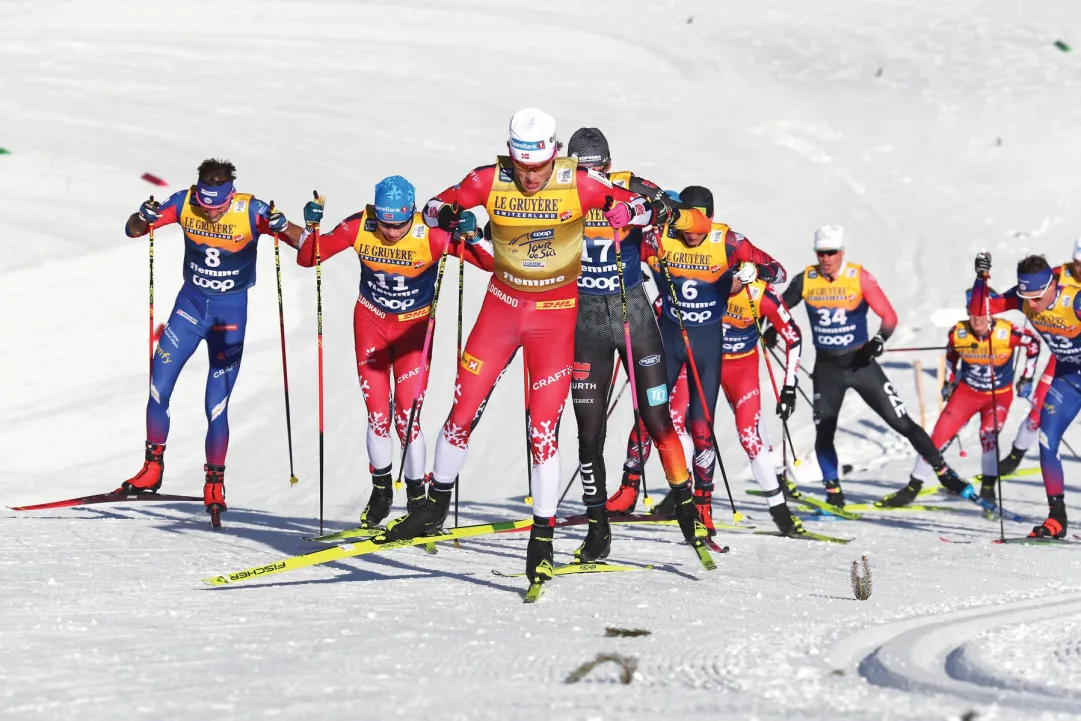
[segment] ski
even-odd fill
[[[608,521],[612,524],[642,524],[665,525],[677,525],[674,515],[638,514],[611,514]],[[556,527],[583,525],[588,523],[588,517],[584,514],[579,514],[561,519],[556,523]],[[715,528],[727,530],[748,530],[756,527],[752,525],[727,523],[714,521]]]
[[[386,532],[384,527],[357,527],[337,532],[321,535],[323,536],[306,536],[302,537],[304,541],[324,543],[359,537],[368,538],[377,536]]]
[[[555,576],[576,574],[597,573],[628,572],[650,570],[654,569],[653,565],[637,566],[622,565],[605,562],[581,563],[577,562],[554,566],[553,572]],[[496,570],[492,570],[493,575],[505,578],[525,577],[526,573],[506,573]]]
[[[806,493],[801,493],[799,497],[792,499],[797,503],[802,504],[813,509],[848,520],[860,520],[860,514],[852,512],[850,509],[852,505],[847,505],[843,508],[835,506],[825,501],[821,501],[811,497]],[[764,497],[765,493],[759,489],[750,489],[745,492],[749,495]]]
[[[903,512],[932,511],[950,511],[955,509],[945,506],[912,504],[899,507],[890,507],[881,505],[877,502],[873,504],[847,504],[845,509],[867,512]]]
[[[81,506],[109,503],[148,502],[203,502],[203,497],[163,494],[151,492],[143,493],[120,493],[115,491],[107,493],[25,506],[9,507],[12,511],[28,511]]]
[[[1061,546],[1078,545],[1076,542],[1065,538],[1059,539],[1044,537],[1011,537],[1003,539],[992,539],[992,543],[1000,545],[1006,544],[1027,545]]]
[[[707,538],[706,541],[707,546],[715,553],[728,553],[730,550],[729,546],[726,545],[722,547],[718,544],[711,538]]]
[[[399,540],[391,540],[383,536],[352,543],[348,543],[287,558],[264,565],[226,574],[201,579],[204,584],[214,586],[227,585],[287,571],[340,560],[346,558],[400,548],[449,541],[456,539],[496,533],[503,530],[525,528],[532,525],[532,518],[519,520],[459,527],[438,535]]]
[[[523,603],[535,603],[540,599],[544,591],[544,582],[532,582],[523,597]]]
[[[1002,516],[1004,519],[1020,523],[1029,523],[1030,521],[1021,515],[1004,509],[995,503],[989,500],[977,497],[969,498],[974,503],[990,513]]]
[[[716,569],[716,564],[710,553],[705,540],[699,537],[692,545],[702,565],[706,571],[711,571]]]
[[[805,530],[802,530],[795,534],[787,534],[780,531],[755,531],[755,535],[763,535],[824,542],[840,544],[849,544],[854,539],[849,539],[834,537]]]
[[[1040,474],[1041,470],[1039,467],[1033,467],[1018,470],[1011,474],[1002,476],[1002,480],[1014,480],[1020,478],[1028,477]],[[922,496],[945,492],[941,485],[935,485],[933,486],[925,486],[919,491],[918,496]],[[978,484],[982,483],[983,474],[978,474],[965,480],[971,484]]]

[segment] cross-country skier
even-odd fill
[[[663,308],[660,329],[666,356],[668,391],[672,390],[683,367],[690,363],[679,325],[680,316],[687,333],[701,385],[701,396],[692,373],[688,380],[690,403],[687,421],[694,449],[693,467],[695,504],[704,525],[713,529],[711,509],[715,452],[707,419],[714,417],[720,386],[724,340],[722,330],[729,300],[733,292],[760,279],[766,283],[783,282],[786,277],[784,268],[774,259],[723,223],[713,222],[709,232],[695,234],[664,223],[646,234],[642,256],[649,266],[659,290]],[[678,194],[682,202],[698,209],[712,220],[714,216],[714,200],[711,191],[701,186],[689,186]],[[671,513],[671,504],[677,499],[670,493],[653,511],[659,514]],[[668,267],[679,303],[677,310],[662,262]]]
[[[999,468],[1004,477],[1015,472],[1026,454],[1038,437],[1041,409],[1048,389],[1053,379],[1054,363],[1054,356],[1051,357],[1031,398],[1031,411],[1019,427],[1010,451],[1000,462]],[[1081,237],[1075,240],[1072,262],[1060,264],[1054,271],[1060,285],[1081,287]]]
[[[991,269],[991,255],[985,252],[976,256],[977,277],[968,311],[972,314],[994,314],[1010,310],[1021,310],[1052,351],[1054,364],[1053,378],[1041,411],[1040,463],[1049,507],[1049,517],[1031,531],[1030,537],[1065,538],[1067,531],[1067,516],[1064,498],[1064,475],[1058,451],[1063,433],[1081,410],[1081,294],[1077,286],[1060,283],[1044,257],[1037,255],[1028,256],[1019,262],[1017,268],[1017,285],[998,297],[989,297],[986,291],[987,278]]]
[[[834,224],[818,228],[814,237],[814,248],[818,261],[793,278],[781,297],[790,309],[806,300],[816,354],[813,376],[816,453],[823,476],[828,502],[839,508],[846,504],[839,478],[838,461],[834,443],[837,421],[846,391],[851,387],[893,429],[907,438],[919,455],[929,461],[944,487],[956,494],[975,494],[974,490],[951,470],[926,432],[910,417],[902,401],[876,360],[897,324],[897,315],[874,277],[860,265],[846,262],[843,228]],[[868,335],[868,310],[882,318],[880,328],[874,336]],[[768,347],[776,344],[776,332],[772,328],[764,334]]]
[[[1040,352],[1039,338],[1029,330],[1017,328],[1007,320],[997,318],[991,326],[986,314],[970,314],[968,321],[960,321],[948,333],[946,361],[946,380],[942,393],[947,403],[932,432],[931,440],[942,451],[975,414],[980,413],[980,437],[982,448],[982,474],[980,496],[996,503],[995,485],[998,479],[996,437],[1005,421],[1013,398],[1012,387],[1014,372],[1013,359],[1017,348],[1025,348],[1025,364],[1017,385],[1018,395],[1024,398],[1031,395],[1036,363]],[[896,507],[908,505],[917,497],[924,483],[932,478],[931,468],[921,456],[916,462],[909,484],[902,490],[883,499],[881,506]],[[966,306],[971,304],[972,290],[966,291]]]
[[[452,231],[459,225],[461,210],[483,205],[490,216],[495,268],[480,314],[470,334],[458,368],[454,405],[437,443],[426,505],[388,528],[392,538],[414,537],[439,527],[446,516],[455,479],[466,460],[471,425],[478,407],[517,348],[523,348],[530,386],[529,404],[534,520],[527,552],[526,575],[533,584],[553,577],[552,541],[559,490],[558,425],[571,381],[577,302],[577,279],[580,271],[585,217],[590,210],[608,207],[605,218],[614,229],[649,225],[654,214],[647,200],[613,184],[602,175],[577,167],[576,159],[559,157],[554,118],[531,107],[515,113],[510,122],[507,156],[499,156],[494,164],[475,168],[460,182],[430,200],[423,211],[427,224]],[[693,520],[684,531],[694,540]]]
[[[421,358],[440,259],[444,253],[460,256],[462,244],[448,232],[427,226],[415,206],[415,190],[411,183],[401,176],[390,176],[375,185],[374,203],[346,218],[327,234],[318,236],[320,257],[322,262],[351,247],[360,260],[359,294],[354,311],[354,334],[358,376],[367,414],[366,444],[372,478],[372,493],[361,517],[364,526],[375,527],[389,514],[393,503],[392,469],[394,452],[390,434],[392,382],[393,373],[393,423],[400,442],[405,444],[406,430],[415,401],[422,404],[431,352],[430,343],[427,358]],[[414,419],[404,469],[407,504],[414,506],[424,499],[425,443],[418,419]],[[304,234],[297,258],[299,266],[315,266],[316,234]],[[490,271],[492,259],[483,239],[468,246],[467,259]],[[322,216],[322,205],[310,201],[305,208],[305,222],[318,223]],[[476,233],[476,220],[470,212],[461,219]]]
[[[748,456],[754,478],[766,495],[772,517],[780,530],[786,534],[798,533],[802,526],[798,518],[792,517],[779,483],[783,468],[776,470],[761,413],[761,398],[758,367],[758,353],[759,331],[745,290],[735,281],[722,326],[723,344],[720,384],[734,415],[740,442]],[[761,279],[749,285],[755,304],[755,313],[761,324],[768,319],[786,341],[786,356],[784,382],[776,412],[786,421],[795,407],[796,374],[800,357],[801,334],[776,292]],[[673,417],[686,415],[689,398],[685,371],[680,377],[673,392]],[[628,442],[627,466],[640,469],[633,429]],[[713,529],[712,516],[704,517],[708,528]],[[645,445],[642,450],[648,461],[649,446]]]
[[[184,282],[155,351],[152,366],[150,396],[147,404],[145,461],[141,470],[118,489],[124,493],[151,492],[160,489],[163,477],[163,457],[170,426],[169,411],[171,395],[181,369],[204,339],[207,345],[209,364],[205,401],[207,420],[204,503],[214,522],[226,507],[224,496],[224,467],[229,438],[228,403],[240,370],[247,316],[247,291],[256,281],[257,241],[262,234],[274,233],[296,248],[303,229],[288,222],[283,213],[249,194],[235,192],[236,167],[228,161],[207,159],[198,168],[198,183],[174,194],[162,204],[148,200],[127,221],[125,230],[128,237],[142,237],[148,230],[175,223],[180,226],[185,243]]]
[[[611,538],[607,512],[632,513],[637,501],[640,473],[626,473],[619,491],[608,501],[603,449],[606,432],[606,402],[612,377],[614,353],[628,366],[619,281],[614,248],[615,234],[619,234],[626,302],[638,404],[642,421],[656,443],[669,486],[677,486],[689,480],[687,462],[669,410],[664,350],[656,319],[643,288],[640,262],[641,228],[615,231],[606,221],[601,209],[593,209],[586,215],[581,273],[578,278],[579,299],[571,389],[572,400],[578,428],[579,458],[584,502],[589,522],[586,538],[576,553],[583,563],[608,557]],[[567,147],[568,155],[614,184],[645,197],[659,199],[663,189],[629,172],[610,172],[612,162],[608,142],[599,129],[583,127],[572,134]],[[705,233],[711,228],[710,220],[698,211],[666,198],[664,202],[672,206],[673,222],[688,232]]]

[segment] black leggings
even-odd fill
[[[620,295],[592,295],[582,293],[579,298],[571,395],[578,427],[580,464],[583,488],[583,501],[588,507],[603,504],[607,497],[603,450],[606,434],[606,404],[614,368],[614,353],[618,354],[626,370],[627,364]],[[680,442],[672,423],[668,401],[670,389],[665,353],[654,312],[642,286],[627,291],[627,303],[638,405],[642,420],[655,442],[669,482],[675,484],[686,481],[688,473]]]
[[[712,490],[714,469],[716,460],[707,418],[711,420],[715,417],[720,388],[721,366],[723,355],[722,325],[718,323],[700,326],[686,326],[688,336],[702,388],[701,396],[689,365],[687,351],[678,323],[665,318],[659,323],[667,358],[667,380],[669,392],[673,389],[684,365],[688,366],[689,407],[686,426],[694,447],[693,468],[695,489]],[[702,404],[703,395],[708,408],[708,415]]]
[[[850,388],[856,391],[877,415],[894,430],[907,438],[915,450],[935,468],[940,468],[944,463],[943,457],[925,430],[912,419],[893,386],[878,363],[872,360],[868,365],[856,370],[851,369],[852,354],[828,355],[820,353],[817,357],[813,374],[814,404],[814,422],[816,426],[816,453],[824,480],[838,480],[838,460],[834,442],[838,418],[846,391]]]

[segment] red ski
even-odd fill
[[[203,502],[203,497],[164,494],[156,493],[138,493],[132,494],[112,492],[27,506],[9,507],[13,511],[28,511],[109,503],[144,502],[148,501],[159,502]]]

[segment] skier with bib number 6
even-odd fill
[[[224,495],[225,460],[229,439],[228,404],[240,370],[247,316],[247,291],[256,281],[257,242],[262,234],[274,233],[296,249],[303,229],[287,221],[282,212],[246,193],[235,192],[236,168],[228,161],[208,159],[198,167],[198,183],[171,196],[162,204],[147,200],[127,221],[125,231],[129,237],[140,237],[155,229],[175,223],[180,226],[185,246],[184,282],[154,353],[146,418],[145,460],[141,471],[123,483],[119,491],[126,493],[156,492],[162,485],[165,447],[170,427],[170,400],[179,373],[204,339],[210,360],[205,397],[207,421],[204,503],[216,526],[220,512],[227,510]]]

